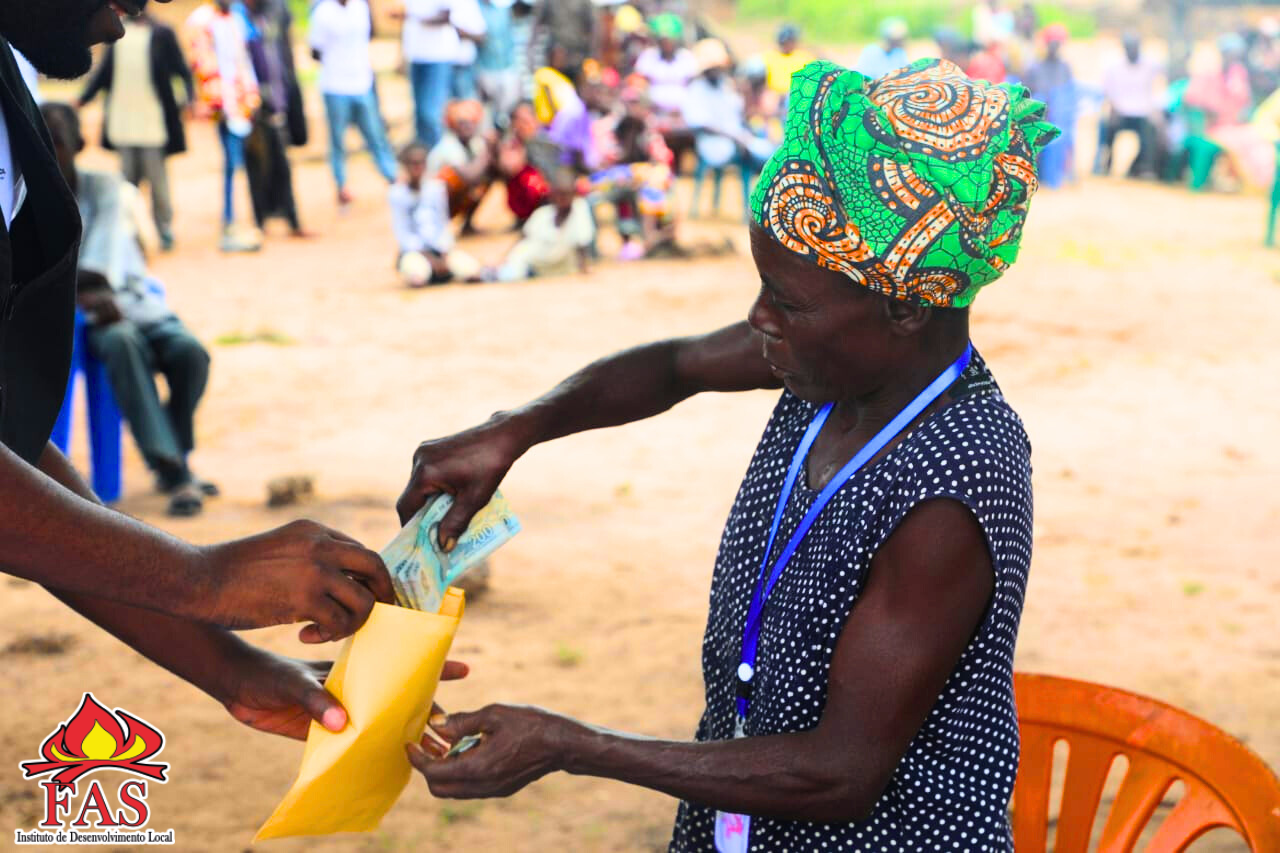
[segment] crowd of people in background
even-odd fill
[[[503,190],[518,229],[553,198],[553,184],[572,171],[595,224],[613,222],[622,240],[618,258],[634,261],[678,246],[673,177],[687,170],[696,178],[691,216],[698,216],[703,178],[713,180],[712,207],[719,210],[722,177],[737,174],[744,192],[778,143],[790,75],[814,57],[794,24],[779,28],[773,48],[755,55],[739,57],[679,0],[409,0],[385,12],[400,28],[400,56],[412,95],[412,128],[395,148],[382,110],[370,47],[376,27],[371,0],[312,0],[305,24],[324,106],[337,205],[344,211],[354,200],[347,179],[348,129],[355,126],[384,180],[403,188],[402,166],[425,152],[426,201],[442,181],[451,233],[463,237],[474,229],[474,212],[490,189]],[[1083,109],[1100,111],[1094,173],[1111,174],[1116,137],[1133,134],[1139,151],[1126,168],[1129,177],[1208,184],[1213,174],[1223,183],[1269,185],[1275,172],[1276,86],[1280,78],[1280,21],[1272,19],[1219,38],[1220,64],[1194,74],[1152,56],[1137,33],[1126,34],[1099,87],[1081,85],[1069,60],[1071,34],[1061,22],[1042,25],[1033,4],[978,0],[967,28],[913,33],[903,17],[886,18],[853,67],[875,79],[909,63],[909,46],[931,38],[939,55],[957,64],[971,77],[1026,85],[1065,132],[1042,156],[1042,181],[1053,188],[1075,179],[1076,122]],[[186,149],[185,117],[211,119],[224,156],[222,250],[258,251],[266,221],[281,217],[295,236],[306,237],[294,196],[289,150],[306,144],[309,134],[294,54],[294,25],[287,0],[207,0],[177,32],[145,14],[127,23],[125,38],[107,50],[78,99],[78,107],[104,96],[103,146],[118,152],[124,179],[149,189],[154,226],[164,251],[174,246],[173,206],[166,160]],[[422,219],[423,237],[399,245],[401,256],[421,241],[435,241],[435,212],[421,212],[398,224]],[[247,184],[253,218],[236,214],[241,174]],[[442,266],[425,280],[442,281]],[[599,254],[594,232],[589,254]]]
[[[694,177],[690,219],[701,215],[703,181],[712,180],[712,209],[720,211],[722,178],[732,173],[741,187],[744,217],[751,185],[779,144],[792,74],[814,59],[797,25],[781,26],[769,50],[742,57],[678,0],[409,0],[385,13],[400,27],[400,57],[412,96],[411,123],[394,145],[379,94],[371,46],[376,26],[373,0],[311,0],[305,25],[325,114],[336,205],[344,213],[355,199],[347,181],[348,131],[354,126],[386,183],[396,272],[410,288],[454,282],[510,281],[587,271],[600,254],[602,224],[617,230],[617,260],[682,254],[674,192],[676,176],[686,171]],[[186,461],[194,443],[193,416],[207,380],[209,355],[165,304],[162,285],[148,272],[132,187],[148,189],[157,249],[171,251],[176,241],[168,159],[187,150],[187,119],[205,118],[216,130],[223,157],[221,251],[258,251],[269,219],[284,219],[293,237],[307,238],[295,197],[289,150],[308,144],[309,130],[295,54],[295,25],[287,0],[207,0],[176,31],[145,13],[125,23],[125,37],[107,48],[73,105],[51,105],[45,113],[86,224],[79,303],[136,439],[175,515],[194,515],[217,487],[193,475]],[[1071,65],[1071,33],[1062,23],[1041,23],[1031,2],[1012,8],[1000,0],[979,0],[967,28],[918,33],[901,17],[886,18],[853,67],[873,79],[907,65],[925,42],[971,77],[1025,85],[1064,133],[1040,154],[1040,182],[1053,189],[1075,179],[1077,119],[1086,108],[1099,111],[1095,174],[1112,175],[1118,137],[1132,133],[1138,152],[1125,168],[1130,179],[1188,181],[1192,187],[1270,185],[1275,175],[1280,129],[1280,20],[1269,19],[1217,39],[1218,61],[1194,66],[1157,57],[1137,33],[1124,34],[1097,86],[1083,85]],[[458,243],[475,229],[475,212],[491,192],[503,193],[517,236],[500,258],[476,259]],[[101,144],[119,156],[119,176],[77,169],[73,159],[83,145],[75,110],[103,98]],[[162,404],[151,373],[166,375],[169,398]],[[251,218],[238,209],[242,176],[251,202]]]

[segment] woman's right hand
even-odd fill
[[[454,503],[439,525],[439,545],[450,551],[475,514],[487,504],[514,462],[530,446],[513,420],[499,413],[485,424],[445,438],[424,442],[414,452],[412,472],[407,485],[396,505],[401,524],[406,524],[431,496],[441,493],[453,494]]]

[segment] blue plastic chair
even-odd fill
[[[122,416],[115,400],[105,366],[94,357],[88,343],[88,325],[82,313],[76,309],[72,367],[62,408],[50,439],[64,454],[69,451],[73,398],[78,376],[83,374],[86,396],[91,457],[91,486],[103,503],[113,503],[120,498],[122,491]]]

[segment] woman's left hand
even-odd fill
[[[433,795],[442,798],[471,799],[510,796],[545,775],[563,768],[563,760],[572,732],[582,729],[579,723],[539,708],[524,706],[491,705],[475,712],[449,714],[447,718],[433,717],[430,728],[446,742],[453,743],[466,735],[482,735],[477,745],[456,756],[447,758],[434,757],[429,750],[439,748],[427,737],[422,745],[410,744],[407,749],[411,763],[423,774]]]

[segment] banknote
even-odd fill
[[[499,491],[495,493],[491,501],[476,514],[451,551],[446,553],[439,543],[439,525],[453,504],[452,495],[438,495],[425,504],[382,551],[381,555],[390,573],[398,604],[427,612],[437,611],[448,587],[454,584],[469,570],[480,564],[520,531],[520,523]]]

